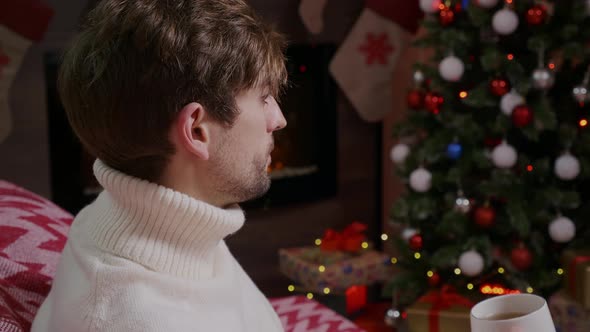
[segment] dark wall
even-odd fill
[[[337,122],[338,142],[337,149],[338,191],[335,197],[314,202],[246,211],[247,221],[242,230],[228,239],[228,245],[238,260],[267,296],[277,296],[286,294],[289,281],[278,272],[278,249],[284,247],[312,245],[315,239],[322,236],[325,229],[329,227],[340,229],[354,220],[367,222],[370,226],[369,233],[376,239],[381,227],[380,216],[380,126],[376,124],[369,124],[360,119],[343,94],[339,90],[337,117],[333,120]],[[291,42],[329,42],[340,43],[346,35],[362,9],[363,1],[329,1],[325,13],[325,31],[316,37],[308,34],[299,17],[298,10],[299,0],[268,1],[264,0],[250,0],[251,4],[263,17],[276,23],[278,28],[287,35]]]

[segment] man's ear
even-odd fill
[[[204,108],[200,103],[193,102],[184,106],[179,113],[175,125],[175,134],[181,147],[184,147],[187,152],[203,160],[208,160],[209,156],[210,133],[210,129],[206,120],[206,113]]]

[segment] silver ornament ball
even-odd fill
[[[416,85],[420,85],[424,82],[425,78],[425,77],[424,73],[420,70],[416,70],[413,74],[413,80]]]
[[[510,116],[515,107],[522,104],[525,104],[525,100],[524,97],[519,94],[515,91],[514,90],[510,92],[501,97],[500,106],[501,110],[505,115]]]
[[[518,15],[514,11],[505,8],[500,10],[495,13],[492,19],[492,26],[495,32],[501,35],[508,35],[513,33],[517,29],[519,22]]]
[[[385,324],[390,327],[399,327],[403,319],[401,312],[401,311],[395,308],[391,308],[386,311],[384,319]]]
[[[423,12],[424,12],[428,14],[432,14],[436,13],[439,9],[439,5],[441,4],[441,0],[419,0],[419,5]]]
[[[554,75],[549,69],[545,68],[538,68],[533,71],[532,78],[534,87],[538,89],[544,90],[548,90],[553,86],[554,82]]]
[[[456,198],[455,203],[455,210],[456,210],[464,214],[470,213],[469,212],[471,208],[471,203],[469,199],[462,195],[461,195]]]
[[[516,164],[518,157],[517,151],[510,145],[503,141],[501,144],[495,147],[492,151],[491,157],[494,164],[497,168],[507,169],[512,168]]]
[[[588,88],[582,85],[573,88],[572,93],[573,96],[575,100],[579,103],[583,103],[590,100],[590,96],[588,93]]]
[[[398,143],[391,149],[390,153],[390,157],[393,162],[399,165],[403,164],[410,153],[410,147],[406,144],[402,143]]]
[[[564,216],[560,216],[554,220],[549,224],[548,231],[551,237],[555,242],[560,243],[565,243],[570,241],[574,238],[576,233],[576,229],[575,225],[572,220]]]
[[[556,159],[554,165],[554,173],[559,179],[567,181],[575,179],[579,174],[581,170],[581,166],[579,160],[574,156],[569,153],[565,153]]]
[[[431,187],[432,175],[429,171],[422,167],[421,167],[411,172],[409,180],[410,186],[414,191],[422,193],[429,191]]]
[[[484,260],[480,253],[474,250],[470,250],[463,253],[459,258],[458,262],[458,266],[463,274],[469,277],[473,277],[479,275],[483,271],[484,267]]]
[[[439,67],[439,73],[442,78],[447,81],[455,82],[460,80],[464,72],[464,65],[462,61],[457,57],[452,55],[445,58],[440,62]]]

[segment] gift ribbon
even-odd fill
[[[365,224],[358,222],[353,222],[346,227],[342,232],[338,232],[333,229],[327,229],[321,241],[320,249],[324,251],[341,251],[354,252],[359,250],[363,241],[365,240],[364,231],[368,228]]]
[[[447,288],[444,287],[440,292],[434,292],[421,297],[420,302],[428,303],[432,303],[432,306],[429,312],[429,332],[439,332],[439,312],[454,306],[461,306],[470,308],[474,305],[470,300],[462,296]]]
[[[571,294],[577,294],[576,291],[576,278],[577,278],[576,274],[576,269],[578,265],[590,261],[590,256],[577,256],[573,258],[574,259],[570,262],[569,269],[569,286]]]

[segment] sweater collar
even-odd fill
[[[191,279],[209,277],[213,272],[213,262],[214,250],[224,238],[240,229],[244,222],[244,213],[237,204],[226,209],[222,209],[195,199],[187,195],[159,185],[127,175],[109,167],[100,160],[96,160],[93,167],[95,176],[104,189],[93,205],[97,210],[91,210],[92,215],[97,217],[90,227],[92,236],[98,246],[118,256],[127,258],[153,270]]]

